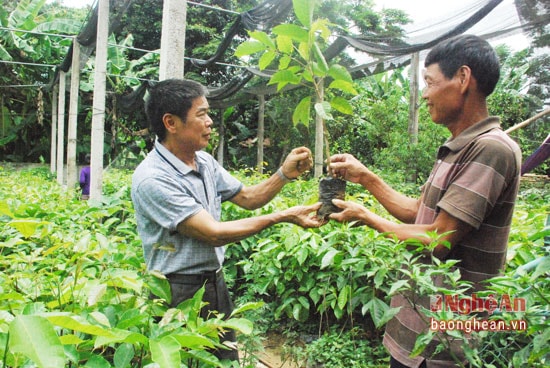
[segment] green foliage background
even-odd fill
[[[169,298],[165,281],[157,275],[146,272],[129,197],[130,172],[112,170],[106,171],[103,203],[78,200],[77,193],[61,189],[46,169],[18,170],[6,166],[0,170],[0,358],[7,367],[42,366],[144,367],[154,362],[168,368],[172,362],[186,361],[191,366],[228,366],[208,353],[208,347],[217,345],[217,331],[232,326],[241,331],[241,344],[250,346],[254,339],[276,331],[288,337],[312,336],[315,342],[300,349],[296,343],[290,343],[288,353],[296,362],[308,360],[331,367],[336,357],[354,367],[373,367],[386,365],[388,357],[380,346],[384,325],[395,312],[389,305],[389,296],[413,288],[434,294],[431,277],[437,275],[448,277],[453,287],[448,293],[458,293],[462,288],[450,263],[417,264],[417,253],[406,250],[406,243],[394,241],[368,229],[330,223],[319,229],[305,231],[288,224],[278,225],[228,247],[226,267],[227,278],[242,313],[226,323],[218,319],[204,321],[197,318],[200,296],[177,310],[168,310],[161,301]],[[506,320],[523,319],[529,323],[526,331],[480,333],[483,344],[469,354],[475,367],[523,366],[542,367],[548,364],[549,345],[548,320],[550,292],[550,267],[547,243],[550,231],[545,222],[550,209],[547,189],[523,185],[514,216],[506,274],[491,283],[491,293],[526,298],[528,310],[523,313],[500,313],[493,317]],[[312,179],[291,183],[268,205],[256,211],[245,211],[229,203],[224,203],[224,221],[317,201],[317,181]],[[348,199],[361,202],[378,213],[385,212],[357,186],[350,185]],[[234,173],[249,185],[264,178],[249,170]],[[434,336],[426,336],[416,347],[420,352]],[[408,275],[401,271],[405,263],[413,272]],[[247,361],[253,364],[255,354],[253,348]],[[172,357],[162,364],[158,354]]]

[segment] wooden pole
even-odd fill
[[[410,73],[410,92],[409,115],[408,131],[410,144],[415,146],[418,142],[418,128],[419,106],[418,100],[419,98],[419,78],[418,74],[419,64],[419,52],[412,54],[411,58]]]
[[[258,119],[257,142],[257,169],[260,174],[263,174],[264,150],[265,125],[265,95],[258,95],[259,102]]]
[[[159,80],[163,80],[173,78],[183,78],[184,74],[185,40],[187,0],[164,0],[163,5],[162,27],[161,34],[161,44],[159,74]]]
[[[68,134],[67,137],[68,141],[67,150],[67,187],[70,191],[75,188],[77,181],[77,134],[78,112],[79,85],[80,83],[80,46],[75,37],[73,40],[73,47],[71,71],[70,99],[69,106]]]
[[[91,141],[91,163],[90,184],[90,200],[101,200],[102,196],[103,163],[104,147],[104,130],[105,114],[106,80],[107,45],[109,22],[109,0],[99,0],[98,9],[98,20],[96,46],[96,56],[94,77],[93,107]]]
[[[219,133],[219,141],[217,155],[217,160],[220,165],[223,166],[224,160],[224,156],[225,134],[225,121],[224,112],[222,108],[221,110],[220,124]]]
[[[412,148],[418,144],[418,135],[419,101],[419,77],[418,73],[419,69],[419,53],[417,52],[411,55],[410,76],[410,93],[409,112],[408,127],[409,143]],[[416,182],[418,174],[415,163],[411,163],[412,172],[410,178],[411,182]]]
[[[315,144],[314,167],[314,177],[317,178],[321,177],[323,173],[324,162],[323,161],[323,151],[325,135],[324,134],[324,123],[323,118],[320,114],[316,113],[315,118]],[[322,103],[324,99],[324,89],[322,83],[319,83],[319,89],[316,96],[316,103]]]
[[[55,173],[57,165],[57,116],[58,94],[58,85],[56,84],[53,89],[52,98],[52,108],[51,131],[51,136],[50,169],[51,173]]]
[[[530,124],[534,121],[550,113],[550,108],[546,109],[532,117],[505,130],[505,133],[510,133],[516,130],[524,127]]]
[[[59,84],[58,103],[57,144],[57,181],[60,185],[64,184],[64,135],[65,126],[64,122],[65,116],[65,105],[66,83],[66,73],[60,70],[59,75]]]

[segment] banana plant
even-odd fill
[[[311,118],[311,108],[315,110],[316,133],[315,146],[315,177],[321,176],[323,167],[323,152],[329,156],[327,132],[325,122],[333,119],[332,113],[334,110],[346,114],[353,114],[352,106],[343,95],[357,95],[352,77],[345,67],[337,63],[326,59],[323,52],[332,35],[329,21],[323,18],[315,19],[313,15],[318,0],[293,0],[293,9],[299,24],[280,24],[272,29],[272,36],[262,31],[253,31],[249,32],[250,39],[239,45],[234,53],[238,57],[243,57],[259,54],[258,66],[261,71],[276,65],[276,69],[270,78],[268,84],[277,86],[277,92],[288,86],[300,86],[310,88],[314,94],[314,101],[311,95],[304,97],[295,108],[292,119],[295,125],[301,123],[308,126]]]

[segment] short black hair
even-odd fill
[[[476,79],[479,91],[488,97],[494,90],[500,76],[500,65],[498,57],[495,51],[487,41],[475,35],[457,35],[438,44],[430,51],[425,60],[425,67],[432,65],[437,63],[442,72],[447,79],[453,78],[457,71],[461,66],[466,65],[471,69],[473,77]]]
[[[199,83],[191,80],[181,79],[168,79],[155,83],[148,91],[148,96],[145,108],[151,130],[155,133],[161,142],[166,138],[166,130],[163,121],[163,116],[167,113],[173,114],[179,117],[185,123],[187,114],[196,98],[209,95],[206,87]]]

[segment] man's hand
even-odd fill
[[[348,222],[359,221],[358,225],[365,225],[366,221],[365,220],[371,212],[362,205],[358,203],[350,201],[345,201],[337,199],[332,199],[333,204],[342,210],[341,212],[333,213],[329,215],[329,219],[331,219],[340,222]]]
[[[331,172],[334,177],[339,177],[351,182],[355,183],[359,183],[362,177],[366,175],[369,175],[370,171],[358,160],[354,156],[350,154],[337,154],[330,157],[329,164],[329,172]]]
[[[290,180],[295,179],[311,168],[313,164],[313,161],[311,151],[306,147],[300,147],[292,150],[286,158],[281,168],[283,175]]]
[[[316,216],[317,211],[321,206],[321,202],[315,203],[317,204],[306,206],[297,206],[289,208],[284,211],[286,222],[292,223],[300,226],[304,228],[314,228],[319,227],[325,224],[326,222]]]

